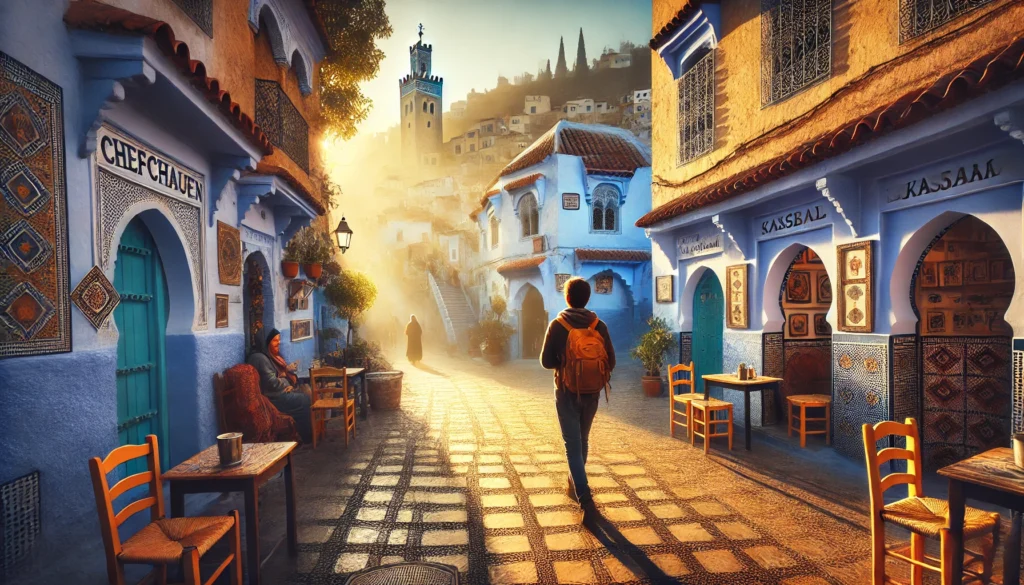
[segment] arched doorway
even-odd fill
[[[254,252],[247,257],[243,269],[243,317],[245,330],[246,350],[246,355],[261,343],[264,335],[265,323],[273,328],[273,291],[271,283],[271,274],[265,258],[261,252]]]
[[[926,467],[934,469],[995,447],[1006,446],[1011,428],[1012,394],[1011,327],[1003,320],[1014,294],[1014,271],[1007,247],[990,226],[973,216],[966,216],[953,223],[932,241],[920,258],[911,283],[911,301],[918,318],[917,330],[921,359],[921,422],[923,451]]]
[[[119,242],[115,270],[114,287],[120,294],[120,303],[114,311],[115,322],[119,332],[116,376],[118,397],[118,433],[120,445],[142,444],[148,434],[156,434],[162,445],[168,445],[167,398],[165,337],[169,309],[166,278],[157,247],[149,230],[138,216],[128,223]],[[144,470],[144,462],[136,462],[137,469],[129,465],[128,474]],[[161,449],[162,464],[167,466],[169,449]]]
[[[539,358],[547,325],[547,313],[545,309],[543,297],[535,287],[528,285],[520,310],[522,359],[534,359]]]
[[[702,375],[723,373],[723,344],[725,299],[719,279],[712,270],[706,270],[697,285],[693,299],[693,317],[692,358],[695,365],[694,379],[699,381],[698,392],[704,392]]]
[[[832,285],[822,260],[814,251],[807,247],[801,247],[790,264],[784,279],[779,301],[784,318],[783,331],[783,381],[780,388],[783,409],[787,397],[794,395],[811,394],[832,395],[831,348],[831,328],[825,318],[832,304]]]

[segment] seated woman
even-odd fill
[[[293,417],[299,434],[304,443],[312,442],[311,405],[311,390],[307,384],[298,385],[298,379],[294,372],[294,366],[286,363],[280,352],[280,332],[273,328],[266,336],[262,347],[250,354],[247,363],[253,366],[259,374],[261,391],[281,413]]]

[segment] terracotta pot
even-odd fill
[[[294,278],[298,276],[299,268],[298,262],[282,261],[282,273],[285,278]]]
[[[504,363],[505,359],[504,355],[501,351],[497,353],[484,353],[483,356],[492,366],[496,366]]]
[[[660,376],[642,376],[642,387],[646,396],[651,397],[657,397],[661,395],[662,391],[662,380]]]
[[[319,279],[322,274],[323,269],[322,264],[318,263],[313,263],[309,264],[303,264],[303,270],[306,276],[314,280]]]

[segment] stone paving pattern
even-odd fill
[[[554,409],[550,375],[533,362],[516,362],[494,367],[472,361],[429,356],[427,366],[396,365],[407,373],[401,411],[371,413],[369,421],[358,421],[358,439],[346,449],[337,430],[315,452],[305,447],[296,455],[300,553],[297,559],[285,553],[282,482],[274,480],[261,491],[261,537],[264,557],[263,583],[305,585],[343,583],[350,571],[401,561],[433,561],[457,566],[468,584],[635,583],[862,585],[870,582],[866,479],[862,463],[838,455],[815,437],[803,451],[781,426],[754,433],[753,452],[745,452],[739,439],[733,452],[727,451],[724,439],[714,441],[709,455],[685,441],[668,437],[667,398],[645,398],[639,386],[640,369],[627,363],[615,372],[611,404],[602,402],[592,433],[588,470],[598,507],[615,527],[612,540],[600,541],[580,525],[580,510],[565,494],[567,467]],[[944,486],[932,478],[925,491],[944,498]],[[893,576],[906,578],[905,568],[890,564]],[[668,577],[648,579],[644,566]],[[890,539],[906,539],[906,535],[891,529]],[[231,497],[218,506],[236,507]]]

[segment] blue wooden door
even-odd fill
[[[148,230],[140,219],[136,218],[126,227],[118,248],[114,285],[120,296],[120,303],[113,313],[119,333],[117,368],[118,430],[120,444],[142,444],[148,434],[157,434],[163,463],[166,469],[168,450],[165,393],[165,332],[167,313],[165,279],[157,248]],[[139,471],[144,467],[144,461],[138,461],[139,469],[127,469],[128,474]]]
[[[724,295],[718,278],[711,270],[707,270],[699,282],[693,298],[693,310],[694,320],[692,340],[692,353],[695,369],[694,376],[698,382],[696,388],[699,393],[704,391],[701,375],[722,373],[723,358]]]

